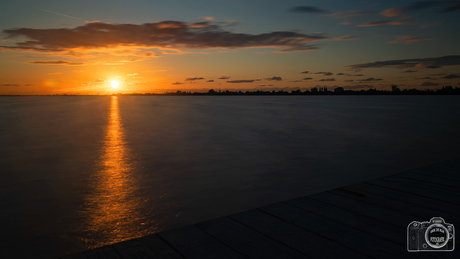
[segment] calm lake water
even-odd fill
[[[0,258],[52,258],[221,216],[279,201],[422,166],[460,156],[460,97],[452,96],[210,96],[97,96],[91,97],[0,97],[0,226],[2,238],[0,245]]]

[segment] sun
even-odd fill
[[[120,85],[118,81],[114,80],[112,80],[110,84],[113,89],[114,87],[114,89],[119,87],[119,85]]]

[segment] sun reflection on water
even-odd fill
[[[83,240],[89,248],[97,247],[147,235],[156,231],[150,227],[153,225],[146,216],[141,211],[146,202],[139,193],[139,189],[138,184],[140,179],[136,178],[136,169],[134,164],[132,155],[125,141],[124,130],[120,118],[118,100],[118,96],[112,96],[109,117],[109,121],[100,160],[98,163],[98,169],[91,181],[92,192],[87,199],[83,211],[83,215],[86,220],[83,231],[84,235]]]

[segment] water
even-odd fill
[[[459,156],[460,102],[457,96],[233,96],[229,97],[209,96],[121,96],[67,97],[0,97],[0,227],[2,235],[0,250],[5,258],[35,257],[52,258],[221,216],[279,201],[430,164]]]

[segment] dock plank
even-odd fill
[[[256,209],[257,210],[251,210],[230,216],[233,219],[272,238],[313,258],[351,258],[355,259],[362,258],[367,258],[360,254],[359,252],[338,244],[328,239],[280,219]],[[324,249],[324,247],[328,247],[328,249]]]
[[[426,173],[419,171],[416,170],[401,174],[397,176],[408,178],[415,180],[425,181],[426,182],[435,183],[440,185],[444,185],[458,190],[460,187],[460,180],[459,178],[451,177],[445,177],[445,178],[438,176],[433,175],[433,173]]]
[[[113,245],[114,247],[123,258],[142,259],[152,258],[179,259],[184,258],[162,240],[155,235],[150,235],[138,239],[130,240],[119,243]]]
[[[247,258],[300,258],[304,259],[309,257],[304,254],[270,238],[232,219],[227,217],[217,219],[197,224],[197,226],[211,235],[240,253]]]
[[[119,256],[113,247],[113,246],[108,245],[110,246],[105,246],[98,248],[91,249],[80,253],[62,257],[64,259],[119,259],[123,258]]]
[[[397,200],[393,199],[383,196],[377,195],[370,193],[366,193],[366,197],[350,195],[350,190],[357,191],[349,187],[345,187],[337,189],[330,191],[333,193],[345,196],[350,199],[357,200],[376,206],[389,209],[415,217],[427,218],[439,214],[439,211],[428,206],[423,207],[419,205],[421,203],[408,203],[401,200]],[[451,219],[457,218],[457,216],[448,212],[443,212],[443,216],[453,218]]]
[[[455,194],[459,192],[448,193],[443,191],[442,187],[432,185],[414,184],[413,181],[404,182],[388,178],[383,179],[378,179],[370,181],[367,181],[367,183],[371,184],[390,188],[398,190],[405,192],[412,193],[420,196],[432,198],[438,200],[456,204],[460,205],[460,202],[456,196],[451,194],[453,193]]]
[[[433,217],[442,216],[447,222],[460,225],[460,158],[385,177],[347,186],[308,196],[268,205],[255,209],[228,216],[111,245],[68,256],[63,258],[95,259],[102,258],[263,258],[444,258],[460,258],[458,237],[455,243],[457,250],[452,252],[422,253],[411,253],[407,251],[406,234],[408,224],[413,221],[428,221]]]
[[[393,210],[370,204],[357,200],[351,199],[347,197],[331,192],[322,193],[310,196],[309,197],[313,199],[317,200],[348,210],[380,220],[388,223],[394,225],[399,228],[406,228],[408,224],[414,220],[413,216],[407,215],[396,210]]]
[[[293,224],[297,225],[333,241],[369,256],[376,258],[405,258],[405,247],[399,247],[393,243],[389,242],[385,240],[379,239],[374,236],[351,227],[346,226],[335,221],[328,219],[305,210],[285,203],[278,203],[262,207],[261,210],[272,215],[283,219]],[[378,243],[380,245],[374,245]]]
[[[436,211],[439,213],[447,213],[455,215],[455,217],[460,217],[460,205],[458,205],[451,203],[440,201],[427,197],[420,196],[409,193],[403,192],[397,190],[369,184],[365,183],[362,183],[336,189],[341,191],[345,190],[357,192],[364,192],[368,195],[378,195],[382,197],[386,197],[390,199],[393,199],[395,203],[400,201],[407,204],[416,205],[422,208]]]
[[[380,220],[335,206],[316,200],[306,197],[300,198],[287,201],[285,202],[289,204],[312,212],[323,217],[333,220],[364,231],[372,235],[379,236],[386,239],[391,242],[402,243],[394,239],[399,237],[396,234],[402,230],[396,226]],[[405,237],[401,236],[403,243],[405,243]]]
[[[190,225],[182,228],[167,231],[157,234],[162,239],[184,257],[193,259],[208,258],[244,258],[244,257],[200,229],[194,225]]]

